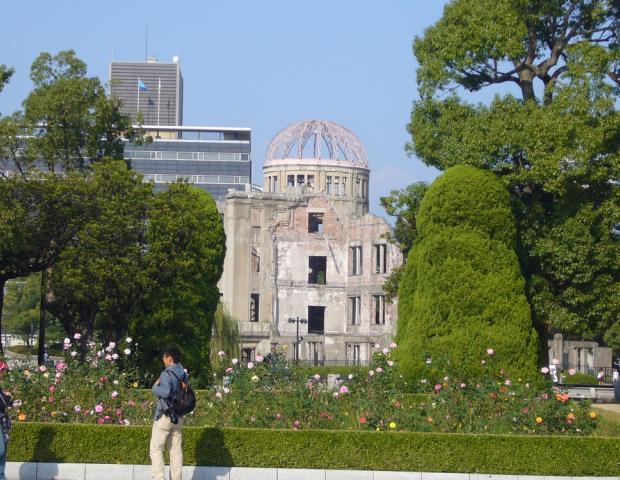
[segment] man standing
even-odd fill
[[[152,480],[165,480],[164,476],[165,468],[163,454],[167,444],[170,449],[170,458],[171,480],[182,480],[183,453],[182,448],[182,431],[183,417],[172,412],[169,405],[172,396],[180,387],[180,381],[187,380],[187,375],[180,363],[181,353],[177,346],[169,345],[164,349],[162,358],[165,368],[151,389],[157,398],[155,415],[150,445],[150,456],[152,464],[151,475]]]

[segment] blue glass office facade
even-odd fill
[[[251,184],[251,130],[246,128],[194,127],[182,126],[142,126],[153,140],[151,143],[140,144],[126,143],[124,156],[135,170],[144,174],[145,180],[154,182],[157,188],[165,188],[167,184],[183,179],[209,192],[217,199],[223,199],[229,189],[246,190]]]

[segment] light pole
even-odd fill
[[[296,323],[296,333],[295,356],[295,364],[298,364],[299,356],[299,344],[302,339],[304,338],[299,336],[299,324],[307,324],[309,320],[297,317],[293,318],[288,318],[288,323]]]

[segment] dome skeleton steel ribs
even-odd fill
[[[266,164],[271,160],[300,159],[306,158],[332,160],[346,160],[367,168],[368,164],[365,150],[359,138],[347,129],[333,122],[322,120],[309,120],[290,125],[276,134],[270,143],[267,149]],[[313,157],[304,157],[304,151],[308,145],[312,147]],[[326,150],[328,157],[323,157],[322,153]]]

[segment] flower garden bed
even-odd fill
[[[414,432],[589,435],[597,428],[597,415],[587,403],[571,402],[566,395],[555,391],[544,375],[529,381],[511,377],[502,369],[494,366],[493,349],[482,354],[488,375],[471,382],[455,378],[429,358],[427,378],[421,378],[415,388],[420,394],[409,393],[391,356],[394,345],[376,354],[368,370],[352,370],[349,376],[342,372],[339,382],[327,385],[324,372],[311,375],[307,367],[296,369],[277,352],[243,366],[238,360],[221,358],[225,378],[216,377],[212,388],[199,392],[197,409],[187,419],[187,426],[227,428],[234,427],[280,429],[362,430]],[[11,416],[18,422],[83,423],[129,425],[150,425],[154,408],[154,398],[148,390],[141,389],[138,371],[131,363],[131,338],[123,345],[112,344],[99,349],[93,344],[87,346],[85,351],[75,351],[68,338],[65,343],[67,351],[66,360],[55,365],[28,370],[14,369],[7,377],[11,392],[19,401]]]

